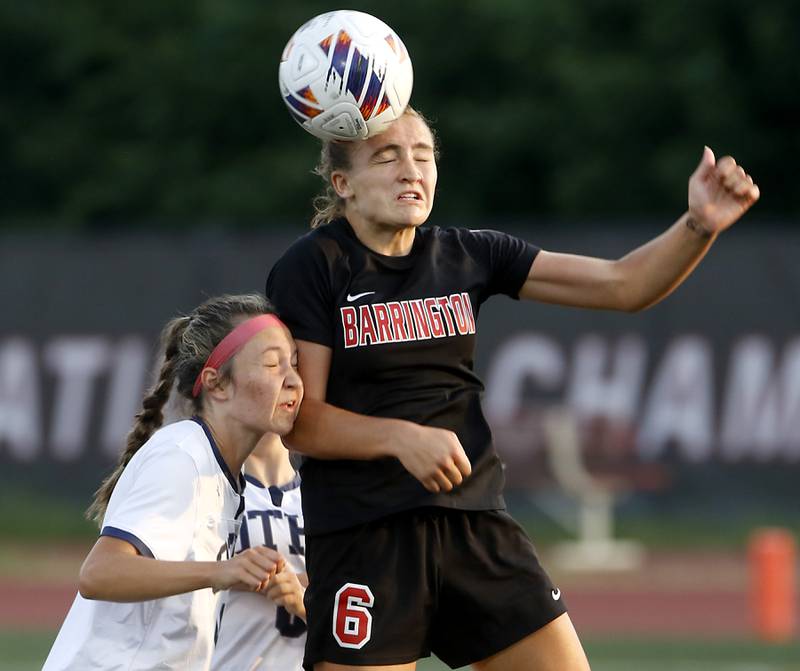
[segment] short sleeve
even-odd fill
[[[466,236],[465,243],[472,253],[479,255],[482,264],[488,271],[486,295],[504,294],[518,300],[520,290],[528,276],[532,264],[540,249],[536,246],[511,235],[497,231],[485,229],[463,231]]]
[[[294,338],[333,347],[333,328],[330,272],[326,255],[315,239],[310,235],[306,235],[292,245],[276,263],[268,275],[265,294],[274,304],[280,317],[289,328]]]
[[[152,450],[139,461],[129,463],[113,492],[103,523],[101,535],[117,537],[130,542],[141,554],[164,560],[184,560],[190,555],[196,526],[197,504],[196,498],[199,475],[196,464],[190,455],[172,445],[163,445],[156,450]]]

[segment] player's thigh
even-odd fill
[[[344,665],[327,662],[322,662],[314,665],[314,671],[415,671],[416,667],[416,662],[398,665],[380,666],[358,666]]]
[[[533,544],[518,524],[505,513],[498,511],[451,511],[441,515],[442,544],[445,560],[441,568],[439,606],[435,615],[431,651],[454,669],[486,659],[509,648],[550,624],[566,612],[566,605],[560,591],[554,584],[539,561]]]
[[[476,671],[590,671],[589,663],[568,614],[564,613],[551,622],[516,643],[488,658],[472,665]]]

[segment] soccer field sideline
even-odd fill
[[[591,639],[585,645],[593,671],[800,671],[800,642],[796,641],[788,645],[770,645],[749,641],[690,641],[675,639],[633,639],[627,640]],[[56,632],[49,630],[21,632],[0,631],[0,671],[31,671],[40,670]],[[418,671],[445,671],[449,668],[436,658],[421,659],[417,666]]]
[[[605,591],[599,591],[598,578],[561,575],[563,588],[594,671],[800,671],[800,641],[786,646],[770,646],[754,642],[749,625],[745,566],[730,553],[670,553],[653,554],[645,574],[605,575]],[[74,578],[86,548],[65,546],[36,554],[25,548],[7,555],[3,563],[7,576],[0,594],[0,636],[0,671],[26,671],[40,668],[75,592]],[[418,671],[443,671],[448,668],[435,658],[420,660]],[[708,594],[728,595],[709,612]],[[705,611],[707,620],[695,616]]]

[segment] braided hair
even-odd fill
[[[194,410],[199,412],[202,408],[202,394],[196,398],[191,395],[194,382],[214,348],[236,325],[241,318],[275,313],[275,309],[263,296],[256,294],[242,295],[225,295],[207,300],[190,314],[172,319],[163,329],[161,339],[164,356],[157,381],[143,398],[141,411],[136,415],[134,423],[126,439],[126,445],[115,468],[102,483],[96,492],[92,503],[86,512],[87,518],[101,524],[112,493],[123,471],[134,455],[164,422],[164,408],[174,387],[180,396],[192,402]],[[230,375],[230,361],[219,370],[222,377]]]

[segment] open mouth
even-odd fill
[[[293,410],[297,407],[298,403],[296,400],[286,402],[278,404],[280,408],[288,411],[292,411]]]
[[[402,201],[412,201],[410,202],[418,201],[422,201],[422,196],[419,192],[407,191],[409,192],[404,192],[400,194],[397,198],[397,200]]]

